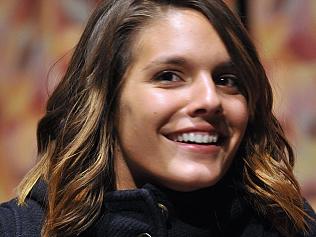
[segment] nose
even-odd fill
[[[193,117],[217,115],[221,114],[222,110],[222,101],[215,84],[210,75],[201,75],[194,80],[193,81],[191,87],[191,91],[190,93],[191,97],[188,106],[187,105],[189,115]]]

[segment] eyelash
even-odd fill
[[[235,74],[227,73],[222,73],[224,74],[214,75],[213,77],[214,82],[217,87],[221,88],[230,93],[240,93],[241,91],[241,87],[240,82]],[[177,72],[164,70],[166,71],[161,72],[154,76],[153,80],[159,83],[171,86],[178,82],[183,82],[184,80],[179,76]]]
[[[161,72],[155,76],[154,77],[154,81],[169,83],[168,82],[182,81],[181,77],[176,73],[172,71],[165,71]],[[177,80],[173,80],[175,79],[175,76]],[[167,79],[166,76],[169,76]],[[171,79],[170,77],[171,75]]]
[[[220,86],[234,87],[237,88],[239,87],[238,78],[236,75],[232,74],[225,74],[215,77],[214,81],[215,83],[216,84]]]

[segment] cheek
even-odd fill
[[[170,92],[157,89],[158,88],[148,88],[134,88],[133,90],[129,89],[134,93],[125,93],[121,99],[121,103],[119,117],[121,126],[124,126],[124,124],[134,124],[133,129],[135,126],[146,127],[154,127],[158,128],[168,121],[172,114],[176,112],[181,105],[175,98],[176,98],[174,94]]]
[[[228,118],[228,119],[230,122],[230,124],[238,129],[242,130],[243,133],[247,125],[249,117],[249,114],[246,99],[243,97],[240,98],[236,99],[227,104],[226,110]]]

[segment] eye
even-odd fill
[[[182,80],[175,72],[169,71],[164,71],[160,73],[156,76],[154,78],[155,81],[166,83],[173,82],[182,81]]]
[[[221,74],[223,75],[218,75],[214,80],[214,82],[217,86],[226,91],[230,93],[240,93],[240,82],[237,76],[233,74]]]
[[[220,86],[237,87],[238,85],[237,80],[238,80],[237,76],[236,76],[232,74],[225,74],[220,76],[215,80],[215,84],[219,85]]]

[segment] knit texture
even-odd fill
[[[108,237],[136,237],[143,233],[147,233],[152,237],[224,237],[228,236],[249,237],[279,237],[281,236],[272,226],[269,221],[257,215],[255,210],[252,210],[240,197],[238,193],[234,193],[231,189],[223,189],[213,188],[190,193],[179,193],[162,188],[158,188],[149,184],[140,189],[110,192],[106,194],[105,201],[101,211],[102,215],[98,219],[90,228],[80,235],[80,237],[92,237],[97,236]],[[16,199],[0,205],[0,236],[7,237],[39,237],[41,229],[46,200],[46,186],[44,182],[39,182],[28,197],[25,206],[18,206]],[[315,222],[309,221],[312,232],[304,237],[316,237],[316,226]],[[312,217],[316,219],[316,214],[306,202],[305,208]],[[297,233],[300,237],[305,235]]]

